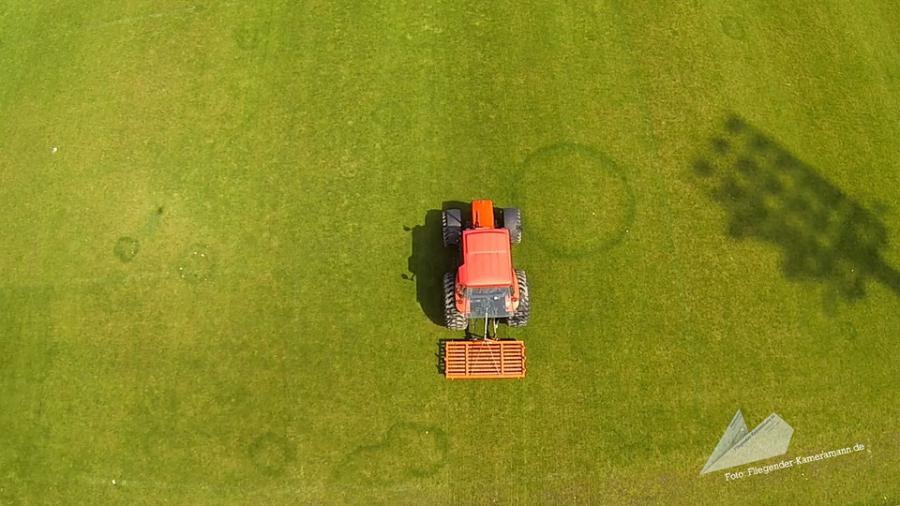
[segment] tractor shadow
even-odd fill
[[[693,163],[691,180],[725,210],[728,216],[727,234],[734,239],[755,239],[771,243],[782,250],[782,273],[788,280],[812,280],[826,285],[826,306],[836,304],[837,300],[854,301],[865,297],[867,280],[876,280],[900,297],[900,273],[885,261],[882,253],[888,246],[888,230],[881,219],[823,177],[812,167],[801,161],[778,142],[736,115],[729,115],[721,129],[710,140],[705,152]]]
[[[455,267],[458,252],[453,248],[444,248],[442,240],[442,210],[432,209],[426,212],[424,224],[403,228],[411,234],[411,254],[408,258],[408,274],[400,275],[403,279],[415,282],[417,300],[425,315],[436,325],[444,326],[443,275]],[[465,203],[448,201],[443,203],[442,209],[454,207],[467,208]]]

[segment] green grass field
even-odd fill
[[[546,2],[430,2],[389,7],[337,6],[322,1],[7,1],[0,10],[0,504],[822,504],[895,505],[900,503],[900,206],[900,7],[890,2]],[[439,209],[445,203],[486,197],[522,209],[526,235],[513,257],[531,281],[533,313],[528,329],[500,332],[528,343],[528,377],[520,381],[447,382],[437,371],[438,340],[463,336],[433,323],[447,256],[440,248]],[[795,428],[787,459],[863,443],[867,451],[736,481],[698,473],[738,407],[752,427],[775,411]]]

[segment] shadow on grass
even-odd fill
[[[787,279],[816,281],[825,284],[832,299],[856,300],[865,297],[865,283],[869,278],[878,281],[900,297],[900,273],[883,259],[882,252],[888,246],[886,226],[878,217],[824,178],[812,167],[804,163],[776,141],[737,116],[731,115],[726,120],[722,129],[712,137],[704,155],[694,162],[692,179],[710,195],[728,214],[728,234],[735,239],[753,238],[772,243],[781,249],[783,254],[782,272]]]
[[[408,269],[410,274],[403,274],[402,278],[416,282],[417,300],[425,315],[436,325],[444,326],[443,275],[456,268],[458,251],[453,248],[444,248],[442,240],[442,210],[433,209],[426,212],[424,224],[410,228],[404,226],[404,230],[411,232],[411,254],[408,259]],[[468,204],[452,201],[443,202],[442,209],[455,208],[466,208]]]
[[[437,341],[438,349],[436,354],[437,362],[437,371],[439,375],[444,375],[446,370],[445,353],[445,343],[454,340],[448,339],[441,339]]]

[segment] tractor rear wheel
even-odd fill
[[[456,276],[454,272],[449,272],[444,275],[443,281],[444,287],[444,301],[445,323],[446,327],[452,330],[465,330],[468,326],[468,318],[458,310],[456,306],[455,293],[456,289],[455,286]]]
[[[503,227],[509,231],[511,243],[514,244],[520,244],[522,237],[522,226],[519,208],[504,208],[502,212],[503,220]]]
[[[462,222],[462,214],[460,209],[447,209],[442,212],[442,229],[443,243],[445,247],[456,246],[459,242],[463,225]]]
[[[519,287],[519,305],[513,316],[509,317],[507,321],[508,325],[512,327],[524,327],[528,322],[530,314],[530,301],[526,273],[522,270],[516,270],[516,276]]]

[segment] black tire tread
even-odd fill
[[[528,287],[527,278],[524,270],[515,270],[519,287],[520,297],[519,305],[516,311],[512,316],[508,318],[507,322],[510,327],[523,327],[527,325],[530,315],[530,296]]]
[[[443,281],[444,291],[444,301],[445,325],[448,329],[455,330],[465,330],[468,326],[468,318],[457,310],[455,300],[455,273],[449,272],[444,275]]]
[[[461,234],[461,211],[458,209],[447,209],[442,212],[442,235],[443,245],[446,247],[456,246],[459,242]],[[453,216],[452,222],[453,220],[457,223],[451,223],[451,219],[447,216]]]
[[[503,226],[509,230],[511,244],[519,244],[522,239],[522,229],[521,214],[519,208],[503,208]]]

